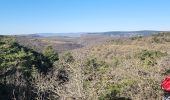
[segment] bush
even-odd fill
[[[71,63],[75,61],[75,60],[71,53],[69,52],[66,53],[60,58],[67,63]]]
[[[85,75],[86,74],[94,73],[99,71],[102,72],[106,72],[104,71],[108,68],[108,64],[107,66],[106,62],[98,60],[96,59],[98,58],[94,58],[90,59],[86,59],[88,60],[85,62],[85,68],[84,66],[85,70],[84,68]]]
[[[153,42],[159,43],[164,42],[170,42],[170,32],[164,32],[157,34],[153,35]]]
[[[153,41],[156,43],[161,43],[161,40],[159,38],[155,37],[153,37]]]
[[[119,45],[123,44],[123,41],[120,39],[114,39],[116,40],[111,40],[111,42],[117,45]]]
[[[137,83],[136,82],[135,80],[125,79],[119,82],[120,83],[115,83],[108,86],[104,95],[103,93],[99,98],[99,100],[132,100],[130,98],[126,97],[124,97],[120,96],[121,92],[126,91],[126,89],[125,91],[126,87],[130,86]]]
[[[166,53],[162,53],[161,51],[147,50],[142,50],[141,52],[137,54],[138,58],[145,64],[143,65],[149,65],[153,66],[153,65],[157,64],[156,61],[157,58],[161,58],[161,57],[169,55]]]
[[[135,36],[137,37],[132,37],[129,39],[134,40],[138,40],[142,38],[142,36]]]
[[[163,32],[159,33],[152,36],[159,37],[170,37],[170,32]]]

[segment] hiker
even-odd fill
[[[163,95],[163,100],[170,100],[170,76],[168,76],[162,81],[161,85],[161,89],[162,88],[164,92]]]

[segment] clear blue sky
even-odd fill
[[[55,33],[66,32],[91,32],[110,31],[143,30],[170,30],[170,0],[0,0],[0,34],[26,34],[30,33],[49,32]]]

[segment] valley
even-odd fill
[[[77,37],[41,37],[13,36],[0,36],[0,43],[0,64],[1,72],[0,87],[4,89],[0,89],[0,99],[5,100],[13,98],[21,99],[34,100],[38,99],[53,100],[149,100],[161,99],[162,91],[160,87],[160,83],[166,75],[169,75],[170,61],[170,32],[162,32],[145,36],[121,37],[121,38],[98,35],[92,35]]]

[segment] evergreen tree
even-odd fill
[[[49,59],[51,63],[53,63],[59,59],[58,57],[58,53],[51,47],[53,46],[48,46],[43,50],[42,54],[43,52],[43,55]]]

